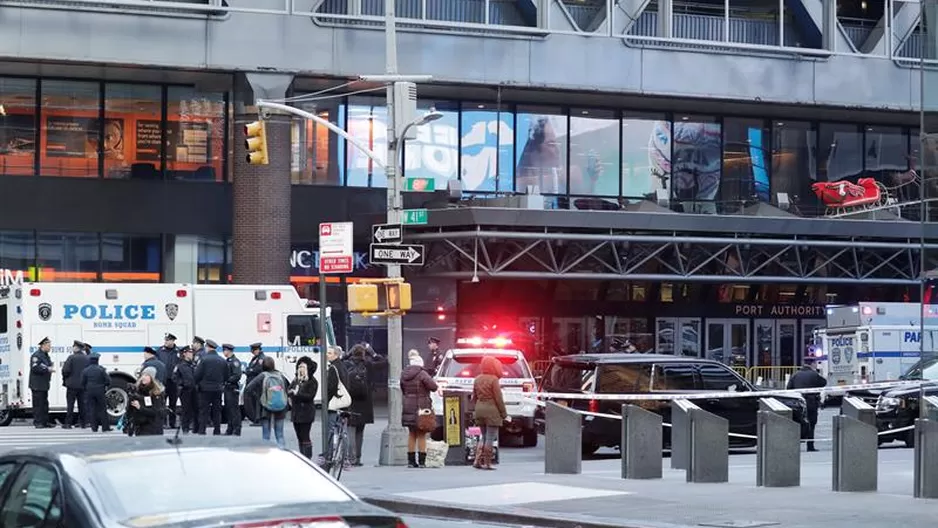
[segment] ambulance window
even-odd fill
[[[0,305],[0,334],[6,334],[8,331],[8,305]]]
[[[291,315],[287,317],[287,333],[289,344],[295,346],[313,346],[318,344],[319,330],[319,318],[311,315]]]

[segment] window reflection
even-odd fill
[[[619,121],[612,111],[582,110],[572,110],[570,121],[570,193],[575,195],[604,196],[618,197],[619,193]]]
[[[101,142],[100,117],[100,84],[95,82],[62,81],[44,80],[41,85],[42,95],[42,139],[41,174],[45,176],[74,177],[98,177],[100,173],[98,162]],[[114,134],[110,134],[113,143]]]
[[[36,132],[35,107],[36,81],[30,79],[0,78],[0,175],[31,175],[35,174]]]
[[[490,192],[494,191],[509,192],[514,190],[514,117],[510,110],[491,104],[472,104],[468,103],[463,106],[461,120],[461,181],[464,191],[479,191]]]
[[[567,190],[567,117],[555,110],[519,107],[516,116],[516,136],[517,188],[522,191],[528,186],[537,186],[543,194],[565,194]]]
[[[371,97],[354,97],[349,99],[347,110],[347,118],[346,131],[360,143],[376,154],[381,161],[387,160],[387,117],[384,99]],[[343,180],[347,186],[360,187],[387,187],[387,180],[385,171],[359,149],[347,144],[343,141],[339,145],[340,158],[347,160],[343,171]]]
[[[713,214],[717,212],[715,203],[721,180],[721,126],[710,117],[692,116],[682,116],[674,122],[672,136],[673,140],[672,157],[672,198],[679,202],[685,212]]]
[[[324,126],[312,120],[295,117],[292,122],[291,133],[291,180],[293,184],[320,185],[340,185],[338,162],[338,143],[345,143],[340,139],[334,140],[332,132]],[[299,108],[340,126],[344,126],[344,104],[328,100],[296,103]]]
[[[448,180],[458,178],[459,120],[458,105],[439,101],[420,101],[418,105],[418,116],[423,114],[434,108],[444,116],[416,129],[416,139],[404,141],[403,164],[403,175],[409,178],[427,178],[434,179],[436,189],[446,189]]]
[[[100,262],[99,236],[95,233],[64,233],[40,232],[37,237],[38,255],[37,263],[39,281],[62,282],[92,282],[97,280]]]
[[[167,171],[167,178],[179,180],[212,181],[224,181],[224,139],[226,135],[226,102],[223,93],[203,92],[190,87],[168,87],[167,98],[166,149]]]
[[[198,244],[198,266],[197,270],[199,283],[211,283],[218,284],[227,282],[225,275],[226,253],[226,241],[222,238],[216,238],[200,237]]]
[[[8,231],[6,232],[0,232],[0,269],[4,269],[23,272],[24,276],[28,276],[29,269],[35,265],[36,247],[35,235],[31,232],[20,232]]]
[[[767,164],[769,142],[771,135],[764,121],[756,119],[733,119],[729,118],[724,121],[723,130],[723,174],[719,194],[719,200],[722,210],[728,212],[740,212],[743,207],[759,200],[769,202],[769,172]]]
[[[657,190],[665,190],[670,195],[671,167],[671,122],[664,115],[652,114],[634,114],[629,113],[622,118],[622,195],[631,199],[645,199],[656,200]]]
[[[163,143],[162,132],[162,89],[158,86],[109,83],[105,88],[104,165],[105,176],[109,178],[161,179]]]
[[[787,195],[794,208],[792,212],[808,215],[817,214],[819,203],[811,190],[810,184],[817,180],[816,166],[814,162],[816,147],[816,133],[813,124],[804,122],[777,121],[773,123],[772,142],[771,198],[773,203],[777,204],[779,192]]]
[[[161,278],[161,241],[159,236],[140,236],[106,233],[102,235],[101,251],[102,269],[102,281],[107,282],[159,282]]]
[[[863,170],[863,136],[858,125],[828,123],[822,123],[819,128],[818,153],[818,181],[825,182],[834,182],[859,176]]]

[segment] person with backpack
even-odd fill
[[[272,429],[279,448],[285,448],[284,431],[284,423],[289,407],[288,391],[290,386],[289,382],[283,374],[276,370],[274,358],[265,356],[262,363],[262,372],[252,380],[245,389],[245,395],[251,395],[260,407],[256,416],[260,416],[263,440],[270,441]]]
[[[319,367],[310,357],[304,356],[297,359],[295,376],[289,390],[289,395],[291,402],[291,418],[299,446],[300,454],[312,460],[312,442],[310,434],[312,425],[315,421],[316,409],[314,401],[317,395],[319,385],[314,376]]]
[[[371,381],[373,366],[386,362],[385,358],[377,354],[372,348],[359,344],[353,346],[344,362],[347,386],[352,403],[348,409],[352,414],[349,418],[350,437],[352,444],[350,452],[351,464],[358,467],[362,466],[361,458],[364,430],[366,425],[374,423],[373,386]]]

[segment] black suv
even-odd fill
[[[898,429],[914,425],[915,420],[919,417],[919,400],[921,392],[919,386],[908,386],[887,390],[882,392],[875,405],[878,430],[882,432]],[[925,383],[924,388],[925,396],[938,396],[938,356],[930,355],[916,362],[899,380],[903,381],[920,380],[933,383]],[[900,440],[904,441],[907,447],[914,447],[914,429],[898,433],[879,435],[879,444]]]
[[[688,398],[703,409],[727,419],[731,433],[756,435],[759,396],[715,399],[694,399],[694,393],[731,391],[754,392],[759,390],[731,369],[719,362],[703,359],[667,355],[615,353],[573,355],[554,358],[542,378],[539,393],[615,394],[687,394]],[[619,447],[621,436],[621,420],[584,415],[582,448],[585,455],[590,455],[601,447]],[[545,398],[576,409],[607,414],[621,414],[621,406],[625,403],[635,404],[662,415],[665,424],[671,422],[671,402],[656,400],[633,401]],[[793,418],[800,423],[806,414],[804,399],[797,396],[777,398],[793,409]],[[730,437],[731,447],[752,447],[757,442],[753,439]],[[670,447],[670,427],[663,430],[664,448]],[[543,428],[544,407],[539,407],[536,419]]]

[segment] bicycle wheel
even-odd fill
[[[347,436],[343,433],[335,435],[335,441],[332,447],[332,454],[329,472],[331,476],[337,480],[339,480],[343,471],[345,463],[346,456]]]

